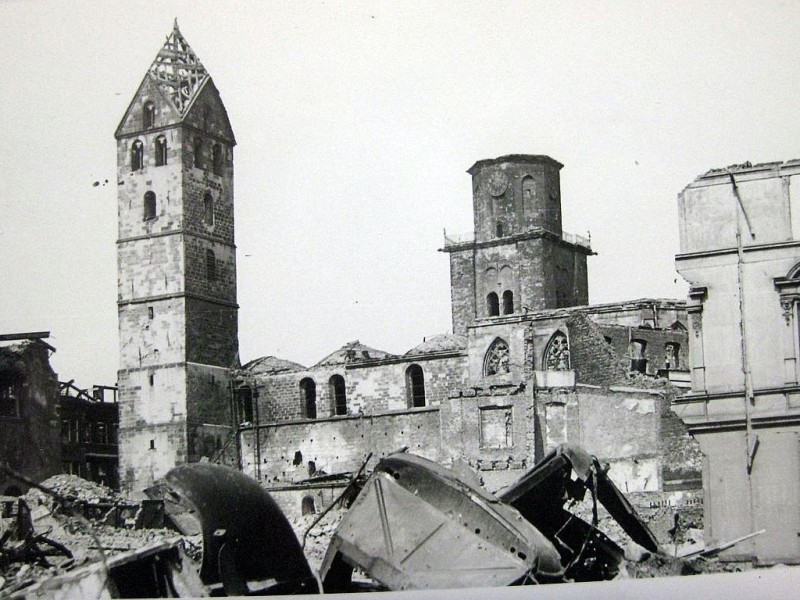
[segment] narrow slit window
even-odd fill
[[[214,226],[214,202],[213,198],[210,193],[207,192],[204,196],[203,207],[204,207],[203,218],[204,223],[209,226]]]
[[[196,138],[194,142],[193,157],[194,167],[199,168],[203,168],[203,142],[201,138]]]
[[[216,281],[217,277],[217,262],[215,254],[210,248],[206,252],[206,276],[208,281]]]
[[[212,149],[213,171],[215,175],[222,175],[222,148],[219,143],[214,145]]]

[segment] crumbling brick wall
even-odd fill
[[[624,366],[619,356],[605,340],[600,329],[587,315],[580,312],[575,312],[566,320],[569,336],[571,365],[576,374],[576,382],[604,386],[625,381],[627,370]]]

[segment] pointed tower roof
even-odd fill
[[[209,78],[209,74],[183,36],[178,27],[177,19],[175,19],[173,30],[168,37],[164,45],[159,51],[149,69],[150,74],[156,82],[159,88],[170,101],[181,115],[185,115],[188,108],[205,82]]]
[[[157,107],[156,127],[160,128],[182,124],[187,124],[231,145],[236,143],[229,119],[218,90],[208,72],[181,33],[176,20],[172,30],[150,66],[120,122],[115,133],[117,139],[138,135],[145,130],[142,110],[143,102],[154,101]]]

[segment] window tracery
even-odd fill
[[[557,331],[551,338],[548,344],[545,354],[545,370],[570,370],[570,351],[568,338],[563,332]]]
[[[489,376],[507,373],[510,371],[510,356],[508,344],[503,340],[498,338],[492,344],[488,350],[484,362],[484,376]]]

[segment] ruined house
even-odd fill
[[[62,382],[59,386],[59,413],[61,425],[61,459],[63,472],[115,489],[119,488],[118,424],[119,418],[115,386],[94,386],[92,392],[77,387],[71,382]]]
[[[700,445],[704,456],[703,477],[706,543],[711,545],[762,532],[725,551],[721,557],[733,561],[754,561],[761,564],[800,563],[800,456],[798,443],[800,431],[800,343],[798,339],[798,301],[800,297],[800,201],[797,190],[800,173],[800,160],[783,163],[745,164],[711,170],[699,176],[679,194],[680,252],[676,257],[677,270],[691,285],[688,302],[691,391],[675,401],[675,409]]]
[[[49,335],[46,331],[26,334],[10,334],[0,336],[0,457],[9,467],[31,479],[38,481],[61,472],[61,453],[58,422],[58,379],[49,362],[50,354],[56,350],[44,340]],[[18,496],[28,489],[24,483],[0,473],[0,495]]]

